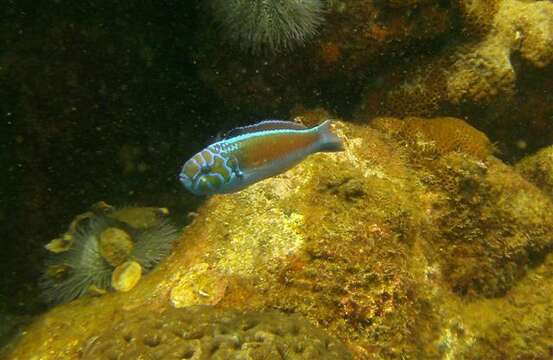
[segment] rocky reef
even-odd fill
[[[503,150],[514,153],[517,141],[522,141],[521,150],[525,150],[528,143],[534,142],[534,148],[551,142],[552,138],[543,132],[552,133],[550,116],[552,112],[550,94],[546,89],[551,89],[551,81],[542,82],[538,79],[551,79],[553,58],[553,4],[549,1],[527,1],[511,0],[493,1],[463,0],[458,2],[462,33],[441,50],[414,62],[402,63],[397,69],[386,72],[379,84],[368,84],[363,98],[358,106],[357,117],[370,118],[376,114],[400,116],[434,116],[445,113],[469,118],[471,122],[506,144]],[[512,125],[522,130],[515,132],[510,131]]]
[[[252,108],[265,116],[274,112],[287,111],[297,104],[311,104],[322,99],[343,99],[350,95],[355,96],[367,75],[367,69],[390,57],[400,56],[426,41],[432,41],[450,30],[456,13],[452,5],[445,2],[413,1],[402,1],[386,2],[374,0],[327,1],[322,15],[324,19],[316,35],[311,36],[287,55],[270,53],[263,56],[241,56],[235,41],[226,41],[229,35],[224,33],[231,31],[238,33],[230,36],[241,36],[239,26],[219,32],[212,22],[232,16],[232,11],[214,16],[210,10],[204,13],[204,26],[199,34],[199,47],[195,55],[202,80],[223,99],[229,111]],[[319,1],[303,1],[302,7]],[[297,1],[288,1],[293,5]],[[245,39],[242,43],[251,43]]]
[[[108,6],[101,1],[68,3],[21,0],[2,7],[0,73],[3,117],[7,126],[0,134],[1,157],[14,162],[5,167],[0,217],[5,225],[0,290],[0,342],[0,357],[13,360],[124,358],[246,358],[463,359],[549,359],[553,353],[553,81],[553,3],[549,0],[400,0],[254,1],[200,0]],[[183,158],[202,147],[209,136],[232,126],[269,118],[288,117],[310,126],[335,117],[334,130],[345,142],[345,152],[313,155],[292,170],[233,194],[202,199],[184,193],[174,175]],[[158,217],[159,209],[129,207],[124,211],[78,216],[65,232],[42,249],[45,240],[56,235],[74,214],[101,198],[124,202],[170,206],[184,229],[182,236]],[[42,289],[35,285],[48,258]],[[288,8],[284,21],[273,23],[270,19]],[[38,293],[55,306],[46,310]]]
[[[356,120],[367,120],[376,116],[456,116],[483,130],[497,143],[504,159],[515,160],[553,141],[551,119],[553,111],[550,92],[553,76],[553,31],[551,23],[553,7],[550,1],[495,0],[417,1],[392,1],[356,0],[352,1],[327,1],[321,30],[288,54],[268,54],[242,57],[233,41],[225,41],[225,36],[208,25],[198,35],[199,47],[194,56],[202,80],[222,99],[229,114],[245,110],[264,117],[274,114],[285,114],[299,104],[318,106],[323,104],[340,114],[352,114]],[[203,22],[210,25],[213,16],[205,12]],[[509,131],[516,126],[517,132]]]
[[[272,310],[301,315],[312,325],[344,343],[355,359],[422,358],[510,358],[547,358],[551,352],[553,265],[551,260],[553,245],[553,202],[538,182],[536,186],[493,155],[494,148],[485,135],[456,118],[377,118],[362,126],[336,121],[333,130],[345,140],[345,152],[316,154],[284,174],[265,180],[235,194],[213,196],[202,206],[175,246],[173,253],[129,291],[109,293],[101,297],[84,297],[52,309],[30,325],[5,357],[9,359],[81,359],[112,350],[117,357],[148,349],[147,331],[135,333],[142,340],[128,343],[126,330],[146,326],[160,336],[154,343],[165,344],[178,331],[190,329],[186,322],[179,320],[197,311],[216,314],[229,313],[230,324],[238,312],[261,313]],[[217,329],[219,315],[204,315],[208,329]],[[280,341],[275,333],[267,339],[266,352]],[[167,317],[175,320],[156,328],[156,322]],[[221,342],[221,351],[232,351],[230,342]],[[203,349],[203,334],[194,345]],[[308,344],[291,338],[286,344]],[[320,330],[308,330],[316,338]],[[199,303],[209,307],[188,308]]]
[[[553,199],[553,145],[540,150],[536,153],[528,156],[523,159],[516,164],[516,169],[527,179],[543,190],[547,194]]]

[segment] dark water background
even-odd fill
[[[288,118],[290,109],[284,108],[268,113],[256,108],[238,108],[229,106],[201,80],[196,60],[203,37],[197,36],[204,26],[210,26],[196,1],[186,0],[123,2],[106,1],[20,0],[4,0],[0,10],[0,161],[2,172],[0,191],[0,223],[1,229],[0,275],[0,347],[12,329],[11,325],[20,323],[46,309],[38,297],[37,283],[46,251],[42,246],[64,231],[74,216],[87,210],[90,205],[101,200],[116,205],[162,206],[170,208],[177,221],[184,221],[187,212],[197,207],[199,200],[186,193],[177,180],[177,173],[184,160],[207,143],[217,132],[264,118]],[[366,79],[345,84],[328,84],[315,105],[323,106],[347,118]],[[439,38],[424,46],[403,49],[401,56],[414,58],[439,49],[445,39]],[[517,158],[523,154],[502,153],[503,158]],[[531,72],[522,81],[535,81]],[[544,144],[533,143],[534,149]],[[232,51],[223,46],[221,51]]]
[[[43,261],[47,253],[43,247],[47,242],[63,233],[74,216],[87,210],[92,204],[102,200],[114,205],[162,206],[170,208],[176,222],[185,222],[186,214],[197,207],[200,200],[188,194],[178,182],[177,175],[182,163],[211,140],[218,132],[265,117],[285,118],[289,112],[262,113],[254,109],[239,109],[226,106],[220,98],[201,81],[196,63],[199,42],[204,41],[196,35],[206,23],[197,1],[183,0],[133,2],[40,0],[5,0],[0,8],[0,161],[3,174],[0,187],[0,223],[2,236],[0,258],[0,346],[15,328],[11,327],[47,309],[38,296],[37,281],[43,269]]]
[[[100,200],[116,205],[133,204],[170,207],[179,219],[197,205],[197,200],[188,195],[179,185],[176,175],[183,160],[207,141],[208,134],[216,133],[222,120],[229,121],[212,92],[199,81],[193,57],[196,2],[190,1],[148,1],[142,2],[9,0],[0,7],[0,163],[3,174],[0,187],[0,222],[2,235],[0,257],[0,338],[8,332],[9,322],[43,311],[44,307],[38,298],[36,285],[46,253],[42,245],[63,232],[74,216],[87,210],[90,205]]]

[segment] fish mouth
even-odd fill
[[[184,186],[187,190],[192,191],[193,181],[185,174],[181,171],[179,174],[179,180]]]

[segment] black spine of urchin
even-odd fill
[[[255,53],[274,53],[290,49],[297,45],[300,45],[317,33],[317,29],[323,20],[324,5],[322,0],[211,0],[210,5],[215,19],[221,26],[222,32],[233,42],[239,45],[242,49]]]

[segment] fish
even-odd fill
[[[179,174],[179,180],[188,191],[196,195],[211,195],[237,192],[257,182],[284,172],[296,165],[310,155],[319,152],[335,152],[344,150],[343,143],[341,139],[331,131],[331,121],[327,120],[317,126],[310,128],[295,122],[279,120],[265,120],[253,125],[236,128],[227,133],[222,140],[209,145],[184,163]]]

